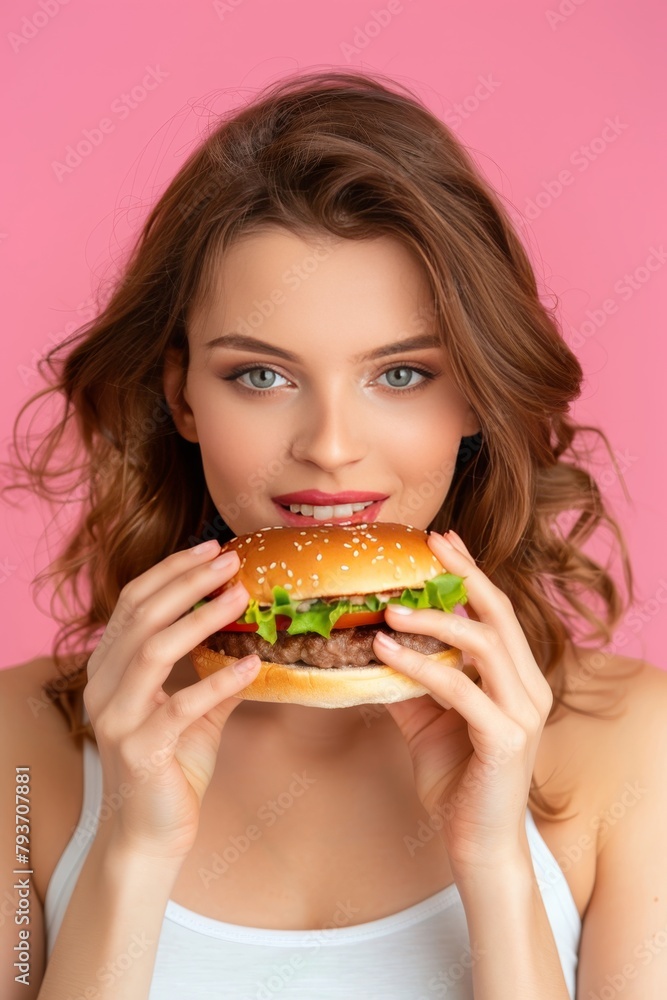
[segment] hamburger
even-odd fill
[[[389,521],[348,525],[324,523],[315,527],[274,526],[237,537],[222,545],[221,552],[235,550],[241,559],[238,572],[194,607],[201,605],[240,581],[250,593],[249,605],[241,618],[219,629],[191,651],[192,664],[200,678],[231,665],[244,656],[256,653],[262,662],[258,675],[237,697],[250,700],[290,703],[327,708],[394,702],[428,693],[427,688],[378,660],[372,645],[378,629],[389,633],[396,641],[418,651],[445,668],[463,669],[461,651],[431,636],[392,630],[383,618],[387,604],[398,603],[415,608],[436,608],[448,612],[467,601],[463,578],[447,572],[427,545],[427,531]]]

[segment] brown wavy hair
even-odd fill
[[[40,589],[52,579],[51,613],[60,626],[51,651],[59,674],[43,690],[65,713],[72,736],[96,737],[81,713],[87,660],[112,614],[122,586],[171,553],[211,536],[232,537],[207,491],[199,449],[178,434],[164,397],[162,380],[166,348],[179,349],[185,382],[188,363],[188,316],[212,292],[223,253],[237,237],[274,224],[298,234],[361,240],[389,234],[417,255],[428,277],[434,300],[433,321],[447,350],[454,375],[481,422],[481,447],[457,465],[448,495],[430,527],[443,531],[453,526],[483,570],[509,596],[539,666],[555,691],[551,716],[559,705],[581,712],[563,699],[562,657],[578,640],[606,643],[626,607],[609,572],[582,550],[595,529],[606,524],[620,548],[629,604],[633,599],[632,573],[623,536],[585,462],[593,453],[581,444],[590,433],[602,439],[621,483],[622,475],[603,431],[574,423],[567,412],[582,388],[581,364],[563,340],[554,312],[541,303],[532,266],[504,207],[453,133],[407,88],[381,76],[331,70],[287,77],[265,89],[252,103],[219,117],[152,209],[118,281],[96,317],[50,351],[38,368],[49,384],[21,406],[12,438],[25,481],[3,489],[27,488],[59,508],[76,499],[83,507],[57,558],[34,579]],[[17,434],[23,412],[45,395],[63,403],[61,416],[23,460]],[[530,794],[540,810],[554,813],[533,784]]]

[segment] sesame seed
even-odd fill
[[[265,579],[265,577],[263,576],[258,578],[258,583],[264,583]]]
[[[359,552],[356,548],[353,552],[353,554],[356,558],[359,554]]]
[[[286,571],[288,577],[292,578],[293,576],[294,575],[292,570],[291,569],[287,569]]]
[[[302,579],[300,578],[298,578],[296,582],[297,586],[300,586],[302,583]]]
[[[273,569],[274,568],[275,568],[277,564],[275,561],[271,563],[269,568]]]
[[[292,584],[288,582],[287,581],[284,585],[284,589],[288,590],[292,589]]]
[[[349,566],[345,565],[341,565],[341,570],[349,570]]]
[[[397,549],[401,549],[401,544],[398,542],[395,543]]]
[[[258,551],[264,551],[265,549],[265,545],[264,547],[263,545],[258,547]]]
[[[352,547],[350,543],[343,543],[343,547],[350,548]]]
[[[319,553],[316,556],[316,558],[319,562],[322,558],[322,555],[323,554]]]
[[[245,540],[246,543],[250,543],[251,541],[251,537],[247,537]]]
[[[368,547],[365,542],[363,542],[361,543],[361,547],[363,550],[367,550]]]

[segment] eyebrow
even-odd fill
[[[217,347],[225,347],[235,349],[259,350],[292,362],[299,362],[298,356],[274,345],[245,335],[232,333],[216,337],[204,344],[209,354]],[[403,351],[419,350],[441,346],[441,341],[439,337],[434,335],[422,335],[384,345],[374,350],[357,355],[352,359],[354,363],[358,363],[376,359]]]

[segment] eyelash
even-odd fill
[[[420,381],[416,385],[403,388],[387,386],[388,392],[405,395],[418,389],[437,377],[437,373],[417,365],[399,363],[390,366],[380,373],[378,377],[394,370],[406,369],[418,372],[427,381]],[[239,366],[228,374],[219,377],[224,381],[235,382],[244,374],[251,371],[271,371],[280,376],[286,378],[279,372],[267,365],[249,364],[243,366]],[[285,387],[280,386],[263,389],[252,388],[237,381],[240,389],[254,395],[269,395]]]

